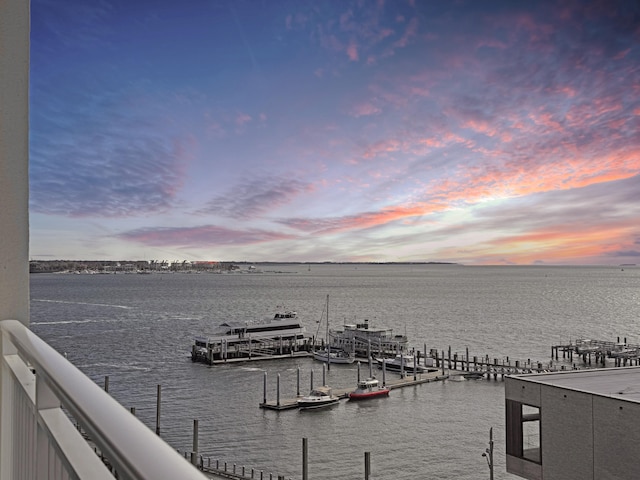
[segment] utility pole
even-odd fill
[[[494,444],[493,437],[492,426],[489,433],[489,447],[485,449],[485,453],[481,455],[486,458],[490,473],[490,480],[494,480],[494,472],[493,449]]]

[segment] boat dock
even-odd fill
[[[551,354],[552,358],[559,360],[559,352],[562,352],[562,358],[567,359],[572,363],[574,354],[586,364],[591,365],[593,361],[597,365],[606,366],[606,359],[614,359],[614,367],[640,365],[640,345],[627,343],[626,336],[622,342],[618,336],[616,342],[610,341],[590,339],[578,339],[567,344],[553,345]]]
[[[204,363],[208,365],[276,359],[280,359],[296,357],[307,357],[312,355],[312,350],[311,339],[307,339],[302,343],[289,340],[275,339],[270,339],[259,341],[248,341],[244,343],[234,345],[230,350],[219,346],[217,348],[211,345],[204,347],[192,346],[191,358],[193,362],[197,362]]]
[[[382,384],[388,387],[392,390],[421,384],[435,381],[444,380],[450,376],[439,370],[430,370],[432,371],[414,374],[410,371],[405,372],[405,376],[389,380],[385,378],[387,374],[384,374]],[[303,396],[300,394],[299,369],[298,371],[298,383],[297,394],[295,397],[281,398],[279,392],[279,375],[278,380],[277,391],[275,400],[267,400],[266,395],[267,388],[266,371],[264,375],[263,400],[259,405],[260,408],[279,411],[281,410],[298,409],[297,400]],[[348,395],[355,388],[351,387],[349,388],[333,388],[332,393],[340,399],[347,399]]]

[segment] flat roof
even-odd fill
[[[640,367],[619,367],[615,368],[600,368],[585,370],[576,370],[534,374],[512,375],[514,379],[537,383],[544,385],[573,390],[591,394],[615,398],[640,403]]]

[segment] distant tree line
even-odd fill
[[[200,261],[196,262],[184,261],[160,261],[156,260],[120,261],[101,261],[89,260],[85,261],[69,260],[33,260],[29,262],[30,273],[60,273],[64,272],[75,273],[115,273],[119,272],[130,273],[145,273],[173,271],[212,271],[235,270],[239,268],[235,263],[211,261]]]

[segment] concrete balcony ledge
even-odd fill
[[[19,478],[30,479],[111,479],[115,476],[120,479],[207,479],[204,475],[101,388],[20,322],[13,320],[3,320],[0,324],[0,480]],[[87,442],[61,407],[78,423],[109,462],[111,470],[105,465]]]

